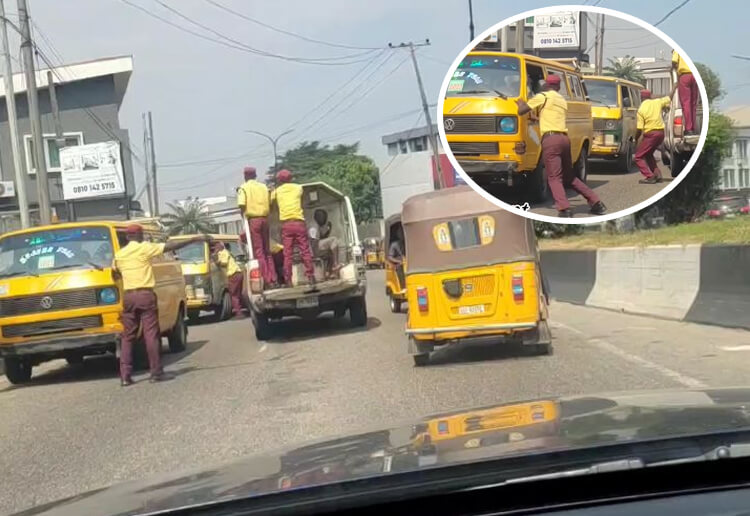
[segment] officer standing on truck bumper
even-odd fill
[[[279,218],[281,225],[281,234],[283,249],[283,258],[284,280],[287,285],[291,285],[292,281],[293,255],[294,247],[298,248],[304,265],[306,275],[310,283],[314,285],[315,281],[313,260],[305,222],[302,201],[303,189],[301,185],[292,183],[292,173],[288,170],[280,170],[277,175],[277,182],[279,186],[271,193],[271,200],[277,204],[279,212]]]
[[[678,84],[679,99],[683,114],[685,134],[690,135],[696,134],[697,129],[696,125],[697,107],[699,92],[697,82],[694,77],[691,70],[687,64],[677,52],[673,49],[672,54],[672,67],[677,71],[678,77],[677,86]],[[674,95],[673,91],[670,98]]]
[[[249,225],[251,242],[254,258],[258,260],[261,274],[265,283],[270,286],[274,286],[278,282],[269,248],[269,237],[268,216],[270,209],[270,194],[267,186],[256,179],[257,175],[255,167],[245,167],[243,171],[245,182],[237,191],[237,203],[243,215],[247,220]]]
[[[645,184],[652,184],[662,182],[662,175],[653,154],[664,141],[664,122],[662,116],[662,110],[670,106],[672,96],[677,85],[672,88],[671,95],[656,99],[651,99],[651,92],[645,89],[641,91],[641,104],[637,112],[636,143],[643,136],[637,146],[634,158],[637,166],[644,177],[638,183]]]
[[[538,113],[542,138],[542,155],[549,187],[555,202],[559,217],[573,217],[569,209],[570,205],[565,192],[565,187],[571,187],[586,199],[590,207],[590,212],[595,215],[602,215],[606,212],[606,208],[595,192],[576,176],[573,168],[570,143],[566,122],[567,112],[567,101],[559,94],[560,84],[560,76],[549,74],[546,79],[544,90],[530,99],[528,104],[520,98],[516,100],[519,117],[533,110]]]
[[[132,384],[132,350],[140,325],[146,345],[150,369],[150,382],[159,382],[173,378],[164,373],[160,361],[161,336],[158,317],[157,298],[154,290],[155,281],[151,259],[169,251],[173,251],[196,242],[207,241],[208,237],[200,236],[185,240],[162,243],[144,242],[143,229],[139,224],[132,224],[126,227],[126,236],[128,243],[115,254],[112,269],[114,274],[122,279],[123,299],[122,325],[120,367],[121,385],[124,387]]]

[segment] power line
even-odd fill
[[[134,3],[129,0],[119,0],[122,2],[158,20],[182,31],[202,39],[225,46],[226,47],[260,56],[307,64],[338,66],[353,64],[363,61],[365,59],[359,59],[344,61],[332,62],[335,60],[347,59],[373,52],[372,50],[366,52],[335,58],[300,58],[280,55],[254,48],[241,42],[228,37],[213,29],[196,21],[173,8],[157,0],[158,3],[193,24],[217,35],[223,39],[217,39],[195,31],[173,22]]]
[[[682,8],[691,1],[689,0],[683,0],[683,1],[671,10],[658,21],[654,24],[655,27],[658,26],[665,21],[673,14]]]
[[[245,20],[279,33],[287,35],[306,41],[332,47],[363,50],[375,50],[383,47],[364,47],[340,44],[329,42],[308,37],[289,31],[281,29],[232,9],[213,0],[204,0],[208,3],[225,11]]]

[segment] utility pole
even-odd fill
[[[21,225],[23,229],[30,227],[30,219],[28,201],[26,190],[26,178],[22,168],[20,143],[18,133],[16,107],[13,80],[13,76],[7,30],[7,22],[4,6],[4,0],[0,0],[0,37],[2,45],[5,93],[8,117],[15,176],[15,189],[18,202]]]
[[[594,20],[594,54],[592,63],[593,65],[595,75],[598,70],[597,70],[599,50],[599,15],[595,13]]]
[[[430,46],[429,38],[422,43],[416,44],[412,42],[395,45],[389,42],[389,48],[408,48],[410,53],[420,93],[425,120],[428,128],[428,136],[433,153],[436,168],[438,189],[445,189],[445,181],[443,175],[435,130],[433,126],[428,104],[421,76],[415,54],[415,47],[420,46]]]
[[[146,190],[148,207],[150,216],[153,216],[153,204],[151,180],[150,153],[147,118],[145,113],[142,114],[143,128],[143,144],[145,152],[144,160],[144,164],[146,184]]]
[[[516,22],[515,47],[515,52],[520,54],[524,54],[524,18]]]
[[[148,113],[148,123],[149,145],[150,156],[151,174],[151,179],[153,203],[153,211],[152,216],[159,216],[160,211],[159,210],[158,185],[157,178],[157,169],[155,155],[154,135],[153,133],[152,114],[150,110]]]
[[[469,8],[469,20],[470,38],[470,42],[474,40],[475,35],[474,30],[474,26],[473,11],[472,0],[468,0]]]
[[[597,63],[597,74],[601,76],[603,69],[603,52],[604,44],[605,22],[605,15],[600,13],[599,36],[599,51]]]
[[[246,130],[246,132],[258,135],[263,137],[269,140],[272,144],[274,160],[274,164],[273,173],[277,172],[278,165],[278,161],[277,146],[279,140],[284,136],[292,132],[295,129],[291,129],[281,133],[275,137],[269,135],[255,130]]]
[[[55,130],[55,140],[58,151],[62,150],[65,146],[65,142],[56,93],[53,74],[51,70],[47,70],[47,74],[48,88],[53,119]],[[76,219],[74,202],[65,200],[68,213],[68,221],[75,221]]]
[[[43,226],[51,223],[51,208],[48,177],[46,167],[43,138],[33,55],[33,45],[31,39],[28,9],[26,0],[18,0],[18,10],[21,35],[21,49],[26,81],[28,103],[35,163],[40,221]]]

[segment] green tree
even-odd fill
[[[606,75],[613,76],[643,84],[645,83],[645,79],[639,68],[638,62],[631,56],[627,55],[623,58],[619,59],[608,58],[609,65],[604,68],[604,74]]]
[[[710,104],[713,105],[716,101],[722,99],[726,92],[722,87],[720,78],[713,70],[703,63],[695,63],[705,87],[708,99]]]
[[[379,170],[371,158],[357,153],[359,144],[339,144],[332,147],[314,141],[301,143],[296,147],[287,151],[279,160],[279,169],[286,168],[293,172],[295,181],[301,183],[323,181],[342,192],[350,198],[357,222],[365,222],[382,216],[382,201],[379,183]]]
[[[205,203],[199,199],[189,199],[183,204],[176,204],[168,203],[171,213],[162,214],[162,222],[167,226],[168,235],[210,233],[215,229],[211,218],[205,207]]]

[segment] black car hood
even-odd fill
[[[260,455],[221,466],[193,472],[167,475],[147,481],[135,481],[97,490],[27,510],[19,514],[55,514],[80,516],[90,514],[141,514],[265,494],[282,490],[478,460],[497,458],[536,451],[540,452],[632,440],[709,433],[750,427],[750,388],[729,389],[629,392],[625,393],[538,400],[458,411],[422,418],[412,423],[315,443],[273,454]]]

